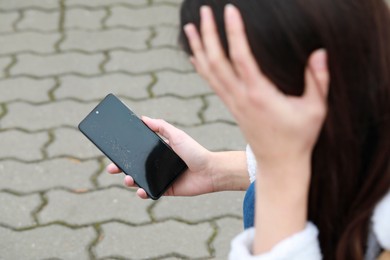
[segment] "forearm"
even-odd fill
[[[305,228],[307,221],[307,211],[308,195],[310,176],[310,160],[306,158],[302,160],[298,160],[291,163],[284,162],[282,164],[270,167],[262,165],[256,181],[256,211],[255,220],[256,232],[253,248],[253,254],[260,254],[271,250],[276,244],[290,236],[301,231]]]
[[[214,191],[242,191],[247,189],[250,183],[248,173],[247,166],[246,155],[245,151],[229,151],[225,152],[217,152],[211,153],[212,159],[211,157],[210,173],[213,179],[214,187]]]

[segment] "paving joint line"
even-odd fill
[[[44,160],[49,158],[48,154],[47,149],[50,145],[54,143],[55,139],[54,129],[50,129],[47,131],[48,137],[48,139],[46,143],[45,142],[41,148],[41,152]]]
[[[92,226],[96,234],[96,237],[91,242],[88,246],[88,251],[87,249],[90,259],[97,259],[95,252],[94,253],[95,248],[104,237],[104,234],[100,224],[93,224]]]
[[[13,66],[15,66],[18,61],[16,55],[11,55],[10,58],[11,56],[11,61],[4,69],[4,78],[10,78],[11,76],[10,72]]]
[[[1,112],[0,115],[0,133],[2,130],[1,123],[1,119],[2,119],[7,115],[8,111],[7,104],[5,103],[0,103]]]
[[[97,160],[99,167],[96,171],[97,172],[93,173],[90,179],[91,182],[95,188],[99,188],[100,187],[98,179],[103,173],[105,171],[106,165],[105,166],[105,161],[104,157],[102,157]]]
[[[111,58],[109,51],[110,50],[106,50],[104,51],[103,52],[103,61],[98,65],[100,66],[98,66],[101,73],[101,74],[105,74],[106,72],[105,66],[110,62]]]
[[[213,230],[213,232],[209,238],[206,243],[206,245],[208,249],[208,251],[211,257],[214,257],[215,255],[216,250],[213,244],[218,234],[219,230],[219,228],[215,221],[210,221],[212,222],[209,222]]]
[[[61,84],[61,79],[60,81],[59,77],[56,76],[53,78],[55,83],[52,87],[48,92],[48,96],[50,101],[52,102],[56,102],[57,100],[55,96],[55,92],[60,88]]]
[[[42,192],[39,192],[39,196],[41,200],[41,204],[34,210],[31,213],[32,216],[37,226],[39,226],[40,223],[39,218],[38,216],[41,211],[48,205],[49,201],[46,195],[46,191]]]
[[[150,34],[148,38],[146,39],[145,43],[147,47],[148,50],[153,49],[152,42],[156,37],[157,36],[157,32],[155,28],[153,26],[148,28],[150,29],[149,30]]]
[[[153,73],[150,73],[151,79],[151,81],[148,85],[146,89],[149,96],[149,98],[154,98],[158,97],[154,94],[153,89],[157,82],[158,82],[158,78],[155,73],[151,72]]]
[[[12,27],[15,32],[19,31],[18,30],[18,28],[17,28],[19,23],[24,19],[24,12],[22,11],[18,11],[18,18],[12,23]]]
[[[105,16],[101,19],[100,24],[101,22],[101,28],[102,26],[103,30],[107,30],[109,28],[106,23],[107,23],[108,19],[112,16],[112,12],[109,6],[105,7],[104,9],[106,13]]]

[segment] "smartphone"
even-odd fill
[[[126,174],[132,177],[137,185],[145,190],[150,198],[157,200],[188,167],[185,163],[171,148],[163,139],[154,132],[132,111],[113,94],[109,94],[82,120],[78,127],[81,132],[93,143],[113,162]]]

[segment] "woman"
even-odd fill
[[[245,231],[234,240],[231,255],[233,259],[258,255],[264,259],[375,259],[381,250],[390,250],[390,228],[388,224],[390,204],[390,18],[389,11],[382,0],[257,0],[235,1],[189,0],[183,2],[181,16],[183,28],[180,38],[184,50],[191,55],[191,60],[199,74],[206,79],[232,113],[251,148],[246,153],[240,152],[210,153],[184,133],[163,121],[144,118],[145,123],[168,139],[172,147],[188,164],[190,170],[168,191],[167,195],[194,195],[223,190],[238,190],[247,188],[249,184],[245,177],[246,159],[255,182],[256,194],[254,227]],[[134,181],[127,175],[125,184],[132,186]],[[119,172],[115,166],[110,165],[109,172]],[[139,196],[145,198],[144,191],[138,190]]]

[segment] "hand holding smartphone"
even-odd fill
[[[124,104],[113,94],[109,94],[95,107],[79,125],[80,131],[92,142],[113,162],[126,174],[131,176],[139,187],[144,189],[150,198],[157,200],[169,187],[188,167],[181,158],[171,149],[169,145],[150,129]]]

